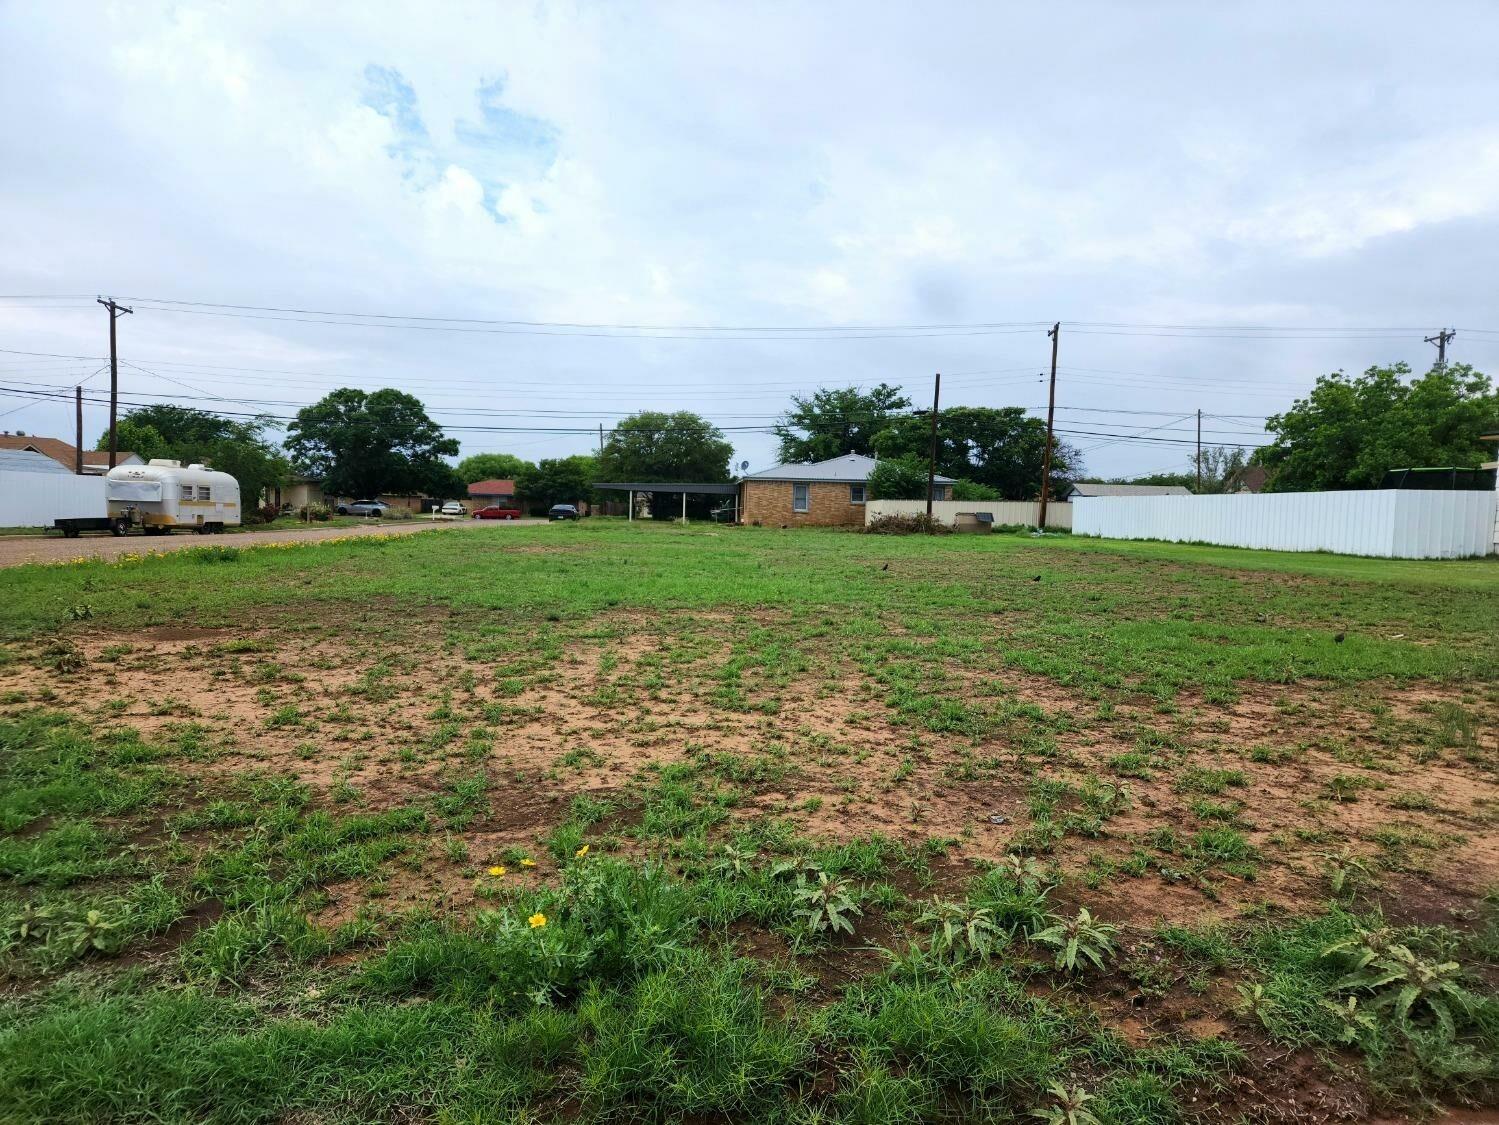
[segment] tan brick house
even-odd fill
[[[874,458],[856,454],[850,454],[820,462],[807,464],[784,464],[744,477],[739,484],[741,522],[769,526],[834,526],[863,524],[869,474],[877,463]],[[950,495],[953,479],[938,475],[935,479],[934,500],[946,500]]]

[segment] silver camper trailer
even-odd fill
[[[166,534],[176,528],[190,529],[207,535],[241,523],[240,489],[237,480],[229,474],[208,469],[202,463],[183,466],[177,460],[153,459],[144,465],[119,466],[106,473],[106,498],[109,520],[116,527],[134,525],[141,526],[146,534]]]

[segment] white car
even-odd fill
[[[440,509],[440,514],[448,516],[463,516],[467,513],[464,507],[459,501],[448,501],[443,504]]]

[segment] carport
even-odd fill
[[[624,491],[630,495],[627,507],[629,521],[633,519],[634,496],[638,492],[681,494],[681,522],[686,523],[686,507],[688,495],[715,495],[735,497],[735,509],[736,523],[738,516],[738,485],[734,483],[682,482],[611,482],[607,483],[595,483],[592,487],[597,490]]]

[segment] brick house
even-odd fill
[[[508,507],[516,507],[516,486],[513,480],[490,479],[469,484],[467,490],[470,509],[475,509],[493,505]]]
[[[784,464],[744,477],[740,483],[740,518],[742,522],[774,526],[838,526],[863,524],[868,477],[877,463],[875,458],[856,454],[850,454],[820,462],[807,464]],[[934,500],[946,500],[951,494],[952,479],[939,475],[935,479]]]

